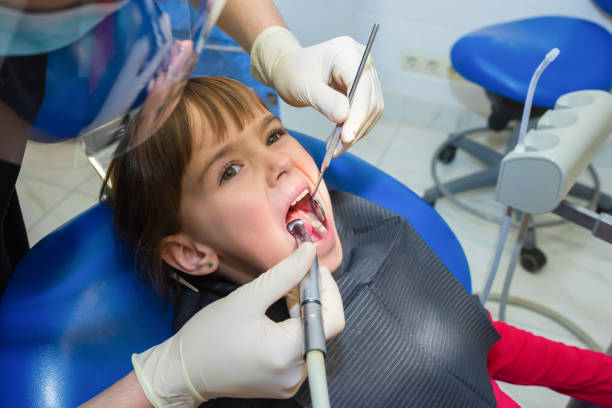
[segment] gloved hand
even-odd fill
[[[301,321],[292,317],[277,324],[264,315],[267,308],[297,285],[311,266],[315,255],[315,246],[306,243],[290,256],[250,283],[239,288],[226,297],[215,302],[198,312],[170,339],[142,353],[132,355],[132,361],[136,375],[149,401],[156,407],[192,407],[206,400],[218,397],[258,397],[287,398],[293,395],[304,380],[306,373],[303,358],[303,335]],[[336,284],[333,280],[325,280],[321,289],[325,325],[324,329],[327,339],[336,335],[344,328],[344,316],[341,299]]]
[[[330,293],[329,288],[336,288],[337,286],[328,268],[320,264],[319,269],[319,282],[321,301],[321,306],[323,315],[328,311],[333,314],[333,310],[339,307],[343,309],[343,304],[337,305],[338,300],[342,302],[341,298],[337,298],[334,293]],[[299,287],[295,286],[285,297],[285,299],[290,316],[296,318],[300,318],[300,310]],[[324,321],[324,329],[327,333],[327,322]],[[344,321],[342,321],[342,329],[344,326]]]
[[[339,155],[372,129],[380,117],[384,108],[383,96],[373,61],[369,56],[350,106],[347,95],[356,75],[365,47],[349,37],[340,37],[303,49],[292,33],[283,27],[274,26],[266,29],[255,40],[251,49],[251,66],[254,77],[263,83],[276,89],[281,97],[292,106],[312,106],[332,121],[344,124],[341,135],[342,147],[337,150],[335,156]]]

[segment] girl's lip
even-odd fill
[[[329,251],[331,245],[333,245],[333,238],[334,234],[331,225],[330,217],[328,216],[323,224],[327,231],[327,233],[320,239],[313,240],[318,256],[321,256]],[[295,242],[295,248],[297,248],[297,243],[292,235],[287,231],[291,238],[289,238]],[[310,237],[313,238],[313,236]]]
[[[314,189],[314,184],[316,177],[314,181],[309,177],[315,173],[304,172],[300,170],[300,171],[305,177],[298,181],[291,191],[291,192],[281,214],[282,218],[283,228],[288,234],[290,238],[295,244],[297,249],[297,244],[295,240],[287,230],[285,225],[287,214],[289,211],[292,202],[307,188],[309,195],[310,195]],[[314,242],[318,254],[328,252],[335,241],[334,234],[332,230],[333,226],[330,215],[330,210],[321,193],[321,188],[319,188],[316,197],[326,214],[324,222],[322,222],[323,226],[327,229],[327,232],[323,238]],[[315,175],[318,176],[318,169]]]

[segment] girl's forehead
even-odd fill
[[[194,143],[195,150],[226,144],[236,140],[245,129],[253,127],[253,125],[263,121],[266,118],[270,117],[280,122],[271,112],[254,105],[252,110],[240,112],[230,112],[219,107],[213,110],[205,109],[195,104],[189,104],[189,114],[191,133],[192,139]]]

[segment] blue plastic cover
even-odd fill
[[[559,96],[572,91],[587,89],[596,89],[608,91],[612,88],[612,35],[602,27],[590,21],[567,17],[538,17],[489,26],[470,33],[464,36],[455,43],[451,51],[452,64],[456,71],[469,80],[478,84],[488,90],[520,102],[524,102],[531,77],[536,68],[548,52],[555,47],[559,48],[561,55],[543,72],[536,89],[533,105],[551,109]]]
[[[186,38],[197,14],[185,1],[166,1],[153,3],[158,7],[151,10],[147,9],[148,1],[130,2],[105,19],[94,29],[72,44],[48,54],[45,81],[45,94],[32,126],[45,132],[32,132],[31,139],[41,142],[58,142],[75,137],[96,118],[114,88],[119,77],[125,74],[127,61],[133,57],[135,44],[147,40],[151,41],[150,60],[163,45],[154,17],[160,18],[161,13],[166,13],[172,22],[173,35],[179,39]],[[205,43],[205,47],[199,55],[191,76],[216,75],[231,77],[248,85],[260,96],[275,115],[279,116],[278,98],[274,90],[256,81],[251,75],[250,58],[233,40],[219,29],[214,27]],[[147,96],[146,83],[133,84],[139,90],[132,105],[126,108],[134,108],[141,105]],[[141,18],[147,13],[153,13],[150,18]],[[143,21],[136,25],[134,19]],[[131,94],[126,91],[126,98]]]
[[[48,54],[47,61],[44,98],[32,126],[44,132],[32,132],[31,138],[40,142],[52,143],[75,137],[97,117],[112,92],[117,81],[121,76],[130,74],[129,65],[137,62],[144,66],[151,64],[157,53],[164,48],[169,40],[160,35],[157,20],[161,17],[156,8],[149,8],[151,1],[133,1],[127,3],[114,13],[108,16],[93,29],[73,43]],[[124,99],[135,98],[131,105],[124,108],[131,109],[142,104],[147,96],[146,82],[134,81],[128,82],[132,88],[125,92]],[[146,45],[147,51],[143,60],[133,60],[135,44]]]

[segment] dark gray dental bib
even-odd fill
[[[334,274],[344,301],[346,328],[340,335],[328,342],[326,361],[331,407],[467,407],[471,408],[496,406],[486,364],[488,350],[499,338],[486,313],[475,297],[469,295],[405,219],[379,206],[347,193],[333,192],[332,199],[336,223],[343,247],[343,264]],[[175,311],[175,329],[179,327],[201,308],[232,290],[236,286],[207,278],[194,282],[202,289],[200,295],[184,289],[177,299]],[[308,386],[306,381],[292,400],[220,399],[207,402],[203,407],[289,407],[310,406]],[[270,307],[268,315],[275,320],[283,320],[288,316],[283,300]]]

